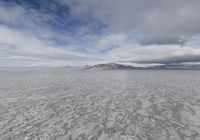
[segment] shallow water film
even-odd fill
[[[200,71],[189,71],[141,70],[123,71],[117,70],[71,70],[63,68],[64,69],[34,69],[0,70],[0,139],[3,140],[200,140]]]

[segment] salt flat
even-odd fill
[[[3,140],[87,140],[200,140],[200,71],[183,71],[179,70],[175,71],[155,70],[134,70],[130,71],[110,70],[72,70],[63,68],[41,69],[20,69],[12,70],[4,69],[0,70],[0,139]]]

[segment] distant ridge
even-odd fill
[[[105,64],[99,64],[91,66],[85,66],[86,69],[95,69],[110,70],[128,70],[137,69],[141,69],[141,67],[134,67],[129,65],[125,65],[114,63],[107,63]]]
[[[200,70],[200,65],[194,64],[164,64],[166,65],[161,65],[150,67],[146,68],[148,69],[152,69],[163,70]]]
[[[148,67],[139,67],[128,65],[121,64],[115,63],[107,63],[103,64],[99,64],[90,66],[86,66],[83,68],[88,69],[93,69],[110,70],[200,70],[200,65],[183,64],[170,64],[160,65]]]

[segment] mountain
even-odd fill
[[[125,65],[114,63],[107,63],[105,64],[99,64],[91,66],[85,66],[86,69],[95,69],[110,70],[129,70],[136,69],[140,69],[140,67],[134,67],[129,65]]]
[[[194,64],[167,64],[163,65],[160,65],[146,68],[149,69],[164,70],[200,70],[200,65]]]
[[[168,64],[155,66],[147,67],[137,67],[129,65],[125,65],[116,63],[106,63],[104,64],[100,64],[89,66],[85,66],[85,69],[94,69],[111,70],[200,70],[200,65],[183,64]]]

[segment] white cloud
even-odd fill
[[[146,46],[138,44],[124,44],[123,47],[119,47],[114,49],[109,53],[108,53],[106,57],[112,61],[130,62],[137,63],[178,63],[194,61],[200,61],[200,48],[195,48],[190,46],[186,46],[180,47],[180,45],[148,45]]]
[[[0,24],[0,66],[37,66],[41,65],[50,66],[78,65],[83,65],[93,63],[100,60],[80,52],[74,51],[80,43],[78,42],[77,38],[74,38],[66,34],[55,31],[51,31],[47,25],[47,27],[42,23],[49,20],[54,20],[54,15],[39,11],[37,11],[33,8],[15,4],[9,5],[9,6],[2,2],[0,2],[0,22],[3,24]],[[63,41],[68,42],[61,45],[61,46],[54,40]]]
[[[85,39],[91,47],[90,50],[93,50],[93,52],[97,52],[108,49],[108,50],[101,54],[101,58],[110,62],[119,62],[146,63],[181,63],[185,61],[189,62],[192,61],[200,61],[200,48],[196,47],[200,45],[199,38],[200,37],[196,36],[192,37],[185,42],[185,45],[173,44],[166,44],[160,45],[156,44],[148,45],[143,45],[139,43],[139,42],[135,40],[130,38],[131,34],[127,34],[117,33],[116,34],[112,33],[113,34],[106,34],[102,36],[87,36]]]
[[[90,62],[94,61],[98,61],[94,58],[91,58],[82,54],[69,51],[67,48],[63,48],[56,46],[52,46],[48,44],[44,41],[37,38],[21,32],[17,30],[8,28],[9,27],[4,26],[0,26],[0,51],[1,49],[0,58],[1,56],[0,65],[2,66],[9,65],[16,65],[15,62],[16,62],[22,65],[26,65],[30,66],[35,65],[42,65],[40,64],[48,65],[52,64],[53,65],[60,65],[58,64],[67,65],[73,65]]]

